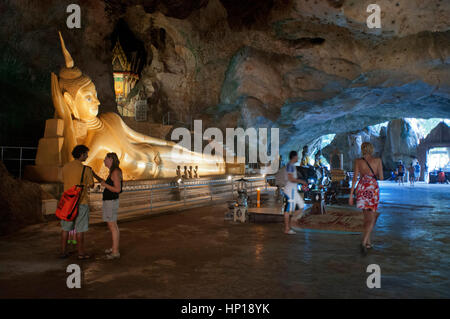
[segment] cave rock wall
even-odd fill
[[[409,165],[417,155],[417,149],[419,142],[419,135],[409,121],[405,119],[396,119],[388,123],[387,127],[381,126],[379,133],[372,127],[368,127],[360,131],[337,134],[331,143],[323,149],[323,155],[329,160],[332,152],[338,150],[343,153],[344,159],[344,170],[353,170],[353,163],[355,159],[361,157],[361,144],[365,142],[370,142],[374,147],[374,156],[382,158],[383,166],[387,171],[395,168],[398,161],[401,160],[405,165]]]

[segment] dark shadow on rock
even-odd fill
[[[41,189],[38,184],[23,180],[17,179],[10,175],[2,162],[0,162],[0,236],[9,234],[14,232],[25,226],[37,223],[42,222],[43,218],[41,206]]]

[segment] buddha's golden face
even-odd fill
[[[84,121],[88,121],[93,119],[97,116],[98,112],[98,106],[100,103],[97,97],[97,92],[94,83],[90,82],[89,84],[79,89],[75,98],[74,105],[77,110],[78,116],[80,120]]]

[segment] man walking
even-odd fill
[[[292,225],[292,220],[296,223],[298,218],[301,217],[302,211],[303,213],[304,202],[300,195],[298,191],[298,183],[302,184],[307,185],[306,181],[297,178],[297,170],[295,164],[298,160],[298,155],[296,151],[291,151],[289,155],[289,162],[286,167],[287,181],[285,186],[283,190],[285,200],[284,217],[285,224],[285,228],[284,232],[287,234],[295,234],[295,231],[291,229]]]
[[[414,166],[414,173],[415,181],[418,182],[420,177],[421,169],[421,167],[418,161],[416,161],[416,164]]]
[[[408,177],[410,182],[410,186],[414,186],[415,178],[414,173],[415,175],[415,169],[413,165],[413,164],[412,162],[408,168]]]
[[[94,186],[93,175],[90,167],[86,167],[83,174],[83,163],[88,157],[88,153],[89,149],[84,145],[78,145],[73,149],[72,154],[74,160],[65,164],[63,170],[64,192],[75,185],[80,185],[80,179],[83,186],[84,186],[80,197],[77,217],[72,221],[61,220],[62,233],[61,240],[61,253],[60,258],[67,258],[68,256],[66,249],[69,231],[76,230],[77,247],[78,249],[78,259],[87,259],[91,257],[85,253],[84,246],[84,242],[85,238],[84,233],[88,230],[89,222],[89,212],[87,188]]]

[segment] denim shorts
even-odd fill
[[[102,218],[103,216],[103,221],[108,222],[113,222],[117,221],[118,210],[119,206],[119,199],[114,199],[116,200],[104,200],[103,203],[103,213]]]
[[[89,221],[89,208],[88,204],[80,204],[78,208],[78,213],[74,221],[69,221],[61,220],[61,226],[64,231],[71,231],[75,229],[77,231],[76,232],[80,233],[88,231]]]

